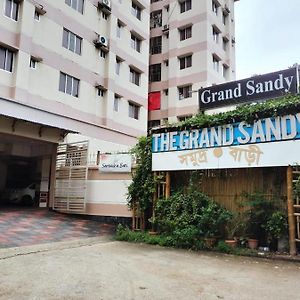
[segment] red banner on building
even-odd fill
[[[149,93],[148,98],[148,110],[151,111],[155,110],[159,110],[161,106],[161,96],[160,92],[151,92],[153,93]]]

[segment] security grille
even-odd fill
[[[58,146],[57,154],[56,169],[55,191],[55,195],[53,207],[54,210],[77,213],[75,212],[85,212],[86,196],[86,189],[87,175],[88,169],[87,167],[88,141],[75,143],[63,144]]]

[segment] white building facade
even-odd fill
[[[39,181],[40,190],[48,193],[46,206],[53,207],[55,199],[54,185],[55,179],[56,151],[58,143],[70,143],[88,141],[85,205],[80,211],[84,213],[111,216],[130,216],[126,203],[126,188],[131,178],[130,173],[118,174],[101,174],[96,167],[98,153],[127,151],[135,144],[138,137],[146,134],[147,128],[148,59],[149,39],[149,3],[145,0],[136,1],[126,0],[120,1],[68,0],[62,1],[0,0],[0,91],[1,103],[0,107],[1,161],[0,165],[3,173],[8,174],[2,178],[0,191],[25,179],[17,178],[9,173],[18,165],[23,165],[32,181]]]
[[[150,35],[150,64],[149,68],[150,92],[149,96],[154,99],[154,104],[149,114],[149,127],[161,125],[165,122],[175,122],[195,114],[199,111],[198,92],[200,88],[235,79],[235,40],[234,31],[235,27],[234,10],[234,0],[152,0],[151,4]]]
[[[131,172],[101,172],[98,167],[101,154],[127,152],[134,145],[139,137],[147,134],[147,120],[151,126],[161,124],[165,121],[176,121],[198,112],[198,96],[195,91],[202,87],[235,79],[234,0],[150,0],[63,0],[59,1],[41,0],[0,0],[0,169],[2,176],[0,180],[0,195],[8,188],[35,183],[39,206],[44,206],[67,212],[106,216],[131,217],[126,204],[127,187],[131,179]],[[148,102],[149,95],[159,100],[159,105]]]

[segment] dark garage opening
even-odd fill
[[[41,190],[45,191],[49,191],[50,187],[50,177],[51,155],[53,148],[53,144],[31,139],[23,138],[4,134],[0,134],[0,206],[13,206],[36,207],[40,206],[40,194]],[[44,206],[48,206],[46,202]]]

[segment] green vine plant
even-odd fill
[[[293,189],[294,195],[295,197],[300,198],[300,176],[298,176],[298,178],[294,181],[293,185]]]
[[[130,209],[137,207],[140,211],[142,213],[152,208],[153,196],[155,191],[156,183],[160,180],[160,176],[154,176],[152,169],[151,137],[140,137],[135,147],[130,152],[135,156],[136,160],[136,167],[134,168],[132,180],[131,184],[128,187],[127,199],[127,203]]]
[[[210,127],[234,123],[244,121],[249,124],[253,124],[254,121],[259,119],[273,117],[281,116],[295,113],[300,111],[300,95],[290,95],[279,98],[271,100],[264,102],[254,104],[254,103],[242,105],[231,111],[224,112],[211,115],[200,113],[181,122],[171,124],[167,124],[166,126],[156,129],[153,129],[152,132],[162,132],[176,130],[184,130],[188,129]]]

